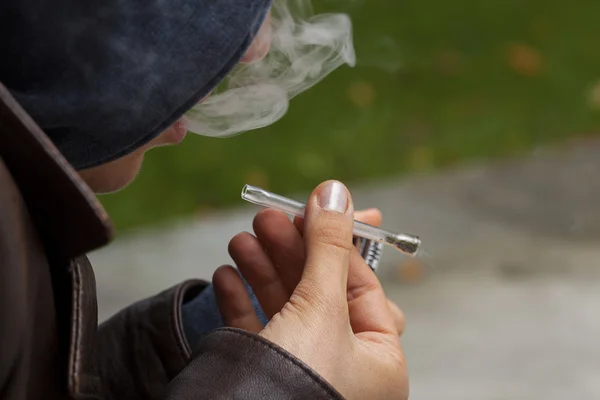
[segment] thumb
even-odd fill
[[[300,292],[310,296],[311,302],[322,300],[330,305],[332,301],[346,300],[346,289],[351,248],[353,250],[353,216],[354,212],[352,200],[347,189],[342,183],[335,181],[328,181],[316,188],[306,205],[305,216],[304,237],[306,249],[306,260],[302,278],[298,286]]]

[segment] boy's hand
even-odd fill
[[[408,385],[404,360],[398,337],[404,325],[400,310],[389,303],[377,278],[364,262],[352,244],[353,205],[346,188],[338,182],[329,182],[318,187],[307,204],[305,221],[297,220],[303,234],[281,213],[271,210],[262,211],[256,218],[254,225],[257,238],[247,234],[238,235],[230,244],[230,251],[240,270],[253,289],[265,312],[271,319],[264,329],[254,313],[243,284],[235,271],[230,267],[221,268],[215,273],[214,282],[215,290],[225,322],[229,325],[256,332],[290,352],[315,370],[348,399],[407,399]],[[377,224],[381,220],[377,211],[368,211],[365,221]]]
[[[305,260],[305,246],[301,235],[303,231],[303,219],[295,218],[294,225],[284,213],[270,208],[257,213],[253,225],[256,236],[246,232],[238,234],[230,241],[229,252],[244,277],[252,287],[264,311],[269,319],[278,312],[288,300],[293,290],[300,280]],[[227,326],[243,329],[257,334],[263,327],[256,317],[254,309],[246,291],[236,271],[230,266],[223,266],[215,272],[213,284],[223,319]],[[382,221],[381,212],[377,209],[368,209],[355,212],[354,219],[374,226],[380,226]],[[395,303],[388,299],[387,302],[394,319],[399,335],[403,333],[405,326],[405,317],[403,312]],[[260,286],[268,285],[270,279],[271,285],[281,286],[287,281],[287,289],[278,291],[272,298],[268,290],[260,290]],[[357,268],[368,268],[363,262]],[[274,280],[283,281],[276,284]]]

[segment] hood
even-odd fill
[[[88,168],[117,159],[137,149],[165,130],[217,86],[242,57],[261,25],[270,6],[271,0],[17,0],[3,0],[0,4],[0,51],[0,80],[46,133],[67,159],[77,169]]]

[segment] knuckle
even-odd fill
[[[393,302],[390,300],[388,300],[389,307],[393,317],[399,335],[402,335],[405,329],[406,325],[406,319],[404,311]]]
[[[336,319],[341,318],[348,316],[349,311],[347,302],[343,299],[339,297],[335,297],[329,304],[327,315],[328,315]]]
[[[324,300],[318,291],[314,289],[314,285],[310,284],[304,284],[300,283],[296,288],[292,296],[291,295],[290,301],[300,312],[305,312],[312,308],[320,308],[322,303],[325,304]]]
[[[365,282],[361,285],[349,287],[347,291],[347,296],[348,302],[351,302],[364,296],[364,295],[382,290],[380,283],[376,280],[372,280],[374,281],[369,281]]]
[[[404,327],[406,323],[406,319],[405,315],[402,311],[400,312],[399,312],[397,317],[398,319],[399,324]]]
[[[351,230],[346,225],[343,221],[331,221],[326,224],[321,224],[314,228],[314,232],[313,232],[315,240],[328,247],[334,248],[345,251],[349,251],[353,247]]]
[[[401,335],[404,333],[406,326],[406,321],[404,316],[403,314],[399,316],[398,317],[396,321],[396,327],[399,335]]]
[[[322,317],[328,319],[334,319],[348,313],[347,303],[335,293],[322,290],[315,290],[316,285],[308,283],[304,285],[298,285],[290,301],[301,314],[311,313],[317,317]]]

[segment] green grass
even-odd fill
[[[516,155],[540,144],[551,143],[600,130],[600,104],[591,105],[589,93],[595,85],[600,85],[600,1],[518,0],[455,1],[435,0],[328,0],[325,4],[338,4],[338,10],[351,13],[355,26],[355,41],[358,58],[358,67],[340,69],[310,91],[293,100],[290,111],[283,120],[268,128],[227,139],[213,139],[191,135],[178,147],[155,150],[147,155],[142,173],[133,185],[118,194],[100,197],[119,230],[164,221],[172,217],[240,204],[239,193],[244,183],[256,183],[282,193],[310,189],[323,180],[331,178],[354,182],[417,171],[431,170],[472,159]]]

